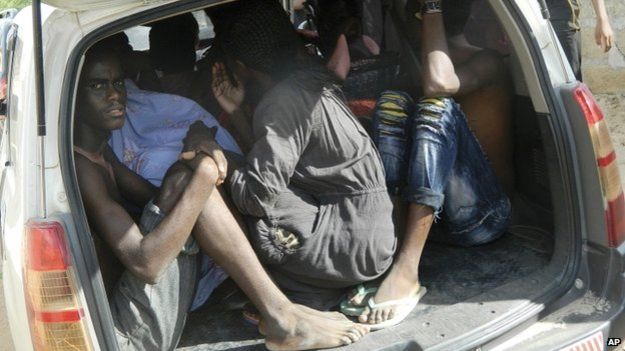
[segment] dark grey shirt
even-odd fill
[[[330,76],[322,70],[306,70],[294,74],[271,89],[256,108],[253,120],[254,144],[247,157],[247,165],[235,171],[230,181],[232,198],[241,212],[251,218],[250,237],[261,260],[277,269],[291,281],[302,281],[314,286],[325,287],[342,287],[377,278],[391,265],[396,242],[392,220],[392,205],[386,190],[383,166],[374,144],[360,124],[336,95],[328,81]],[[284,237],[292,233],[298,244],[284,245]]]
[[[547,0],[546,2],[550,12],[550,17],[552,24],[557,31],[567,30],[580,30],[580,23],[579,19],[580,9],[580,4],[579,0]]]

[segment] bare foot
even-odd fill
[[[345,320],[345,315],[339,312],[333,311],[321,311],[302,305],[294,305],[298,308],[304,312],[307,313],[317,316],[336,320]]]
[[[317,310],[303,305],[294,305],[297,309],[301,310],[301,312],[322,318],[324,318],[341,321],[345,321],[345,315],[339,312],[331,311],[326,312]],[[259,325],[261,318],[261,316],[259,312],[255,310],[244,310],[243,313],[244,318],[254,324]],[[259,326],[259,332],[263,335],[265,335],[265,330]]]
[[[330,348],[350,344],[356,342],[369,332],[369,327],[352,322],[342,315],[339,319],[335,313],[327,313],[318,311],[299,305],[293,305],[286,311],[280,312],[281,318],[274,320],[262,319],[259,325],[259,331],[266,336],[266,347],[270,350],[301,350]]]
[[[386,278],[383,281],[373,299],[376,304],[380,304],[392,300],[400,300],[412,297],[419,291],[420,287],[418,276],[418,268],[415,269],[412,265],[406,264],[402,265],[398,260]],[[371,310],[368,307],[359,318],[360,323],[377,324],[393,318],[395,314],[397,306],[390,306],[386,307],[382,307]]]

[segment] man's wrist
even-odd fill
[[[421,9],[421,13],[422,15],[433,14],[438,14],[442,13],[442,1],[440,0],[425,0],[422,4]]]

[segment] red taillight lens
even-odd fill
[[[604,200],[604,204],[609,246],[613,247],[617,247],[625,241],[625,202],[620,177],[616,155],[603,114],[595,99],[585,84],[580,83],[573,91],[575,99],[583,112],[587,122],[593,146],[598,168]]]
[[[29,222],[27,226],[28,230],[28,265],[30,269],[39,271],[64,270],[69,267],[69,263],[66,246],[65,247],[63,228],[59,223],[53,222]]]
[[[83,311],[77,293],[77,285],[71,263],[71,258],[68,253],[64,230],[60,223],[49,221],[29,221],[26,225],[25,255],[26,254],[24,271],[25,293],[29,310],[31,332],[34,346],[36,350],[90,350],[91,348],[87,334]]]
[[[603,332],[599,331],[570,346],[561,349],[560,351],[600,351],[604,350],[604,345],[605,345],[604,341]]]

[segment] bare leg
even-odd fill
[[[307,308],[291,303],[272,281],[258,260],[239,223],[229,210],[219,191],[213,191],[199,217],[194,230],[194,236],[202,249],[216,261],[236,282],[259,310],[262,317],[259,329],[266,335],[266,346],[272,350],[297,350],[334,347],[355,342],[369,331],[365,326],[355,324],[345,318],[337,318],[336,314],[317,312],[313,313]]]
[[[467,117],[468,123],[486,154],[493,170],[507,194],[511,194],[514,189],[514,165],[512,156],[513,152],[513,146],[512,123],[510,105],[510,97],[505,85],[494,84],[475,91],[458,99]]]
[[[467,42],[464,36],[450,38],[450,49],[457,73],[466,84],[462,87],[455,98],[461,104],[470,126],[487,156],[498,179],[507,193],[511,194],[514,189],[513,141],[512,128],[512,113],[510,103],[511,95],[510,80],[504,63],[498,54],[473,46]]]
[[[350,60],[350,55],[347,40],[344,34],[341,34],[338,38],[335,48],[329,59],[326,65],[328,69],[335,73],[338,78],[342,80],[345,80],[349,72],[351,63]]]
[[[200,247],[220,265],[224,268],[258,308],[262,316],[260,330],[266,337],[267,348],[274,350],[297,350],[327,348],[349,344],[358,340],[368,332],[367,327],[353,323],[341,314],[333,312],[322,312],[291,303],[274,284],[260,264],[247,239],[243,230],[244,225],[241,217],[234,214],[230,204],[225,202],[219,189],[214,189],[198,219],[193,234]],[[164,178],[163,183],[155,202],[161,210],[167,214],[175,205],[193,175],[191,169],[179,162],[171,166]]]
[[[392,300],[408,298],[414,295],[420,289],[419,274],[419,265],[421,257],[429,231],[433,222],[433,212],[431,208],[426,206],[415,204],[409,204],[407,212],[406,228],[404,240],[401,246],[397,259],[393,265],[390,272],[383,281],[378,290],[374,298],[376,303],[380,303]],[[358,319],[364,323],[377,324],[389,319],[393,318],[396,306],[388,306],[390,307],[376,309],[373,311],[366,310]]]

